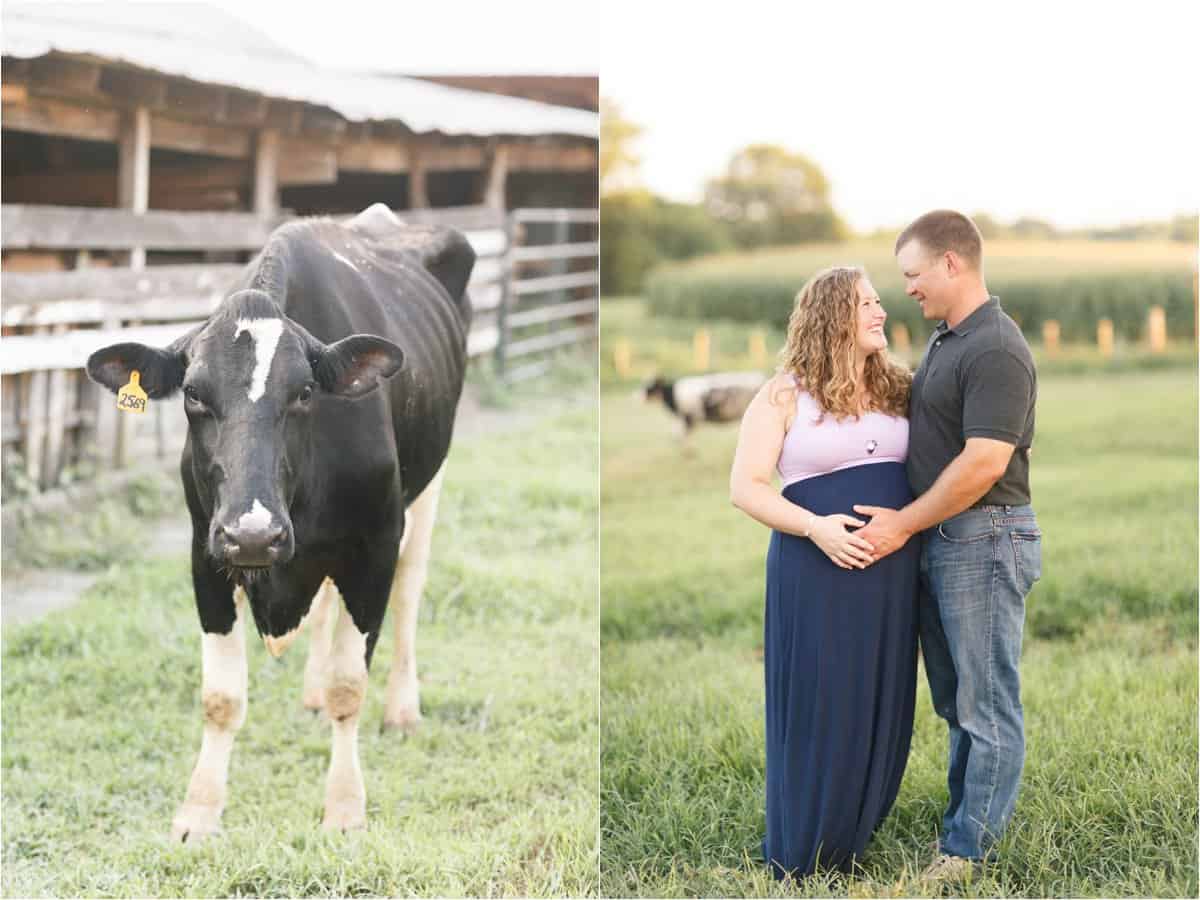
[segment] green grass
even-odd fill
[[[1029,747],[1023,792],[998,865],[966,891],[969,896],[1197,896],[1197,383],[1194,369],[1165,371],[1042,375],[1032,472],[1034,500],[1044,535],[1044,575],[1028,601],[1022,677]],[[945,803],[946,726],[933,713],[921,674],[914,742],[901,795],[868,851],[861,879],[816,878],[781,888],[751,861],[761,838],[763,809],[762,640],[763,573],[768,531],[729,505],[727,480],[737,429],[702,427],[684,452],[667,411],[632,400],[628,386],[610,377],[602,401],[602,893],[606,896],[921,896],[915,880]],[[611,324],[606,306],[602,367],[611,365]],[[731,327],[723,337],[733,343],[745,340]]]
[[[482,437],[455,446],[450,457],[417,645],[425,718],[419,734],[406,740],[378,731],[393,645],[387,628],[376,652],[359,740],[370,821],[365,832],[327,836],[319,828],[330,727],[301,708],[300,697],[306,638],[276,662],[251,638],[249,715],[235,745],[223,834],[200,847],[174,846],[166,838],[200,744],[199,634],[185,557],[114,566],[78,606],[29,625],[5,629],[3,648],[3,891],[6,896],[316,896],[595,895],[597,888],[597,808],[596,413],[592,404],[530,423],[526,430]]]

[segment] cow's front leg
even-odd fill
[[[339,612],[340,596],[331,581],[325,579],[314,598],[308,618],[311,630],[309,651],[303,677],[302,703],[308,710],[319,711],[324,707],[324,692],[332,641],[332,629]]]
[[[225,804],[228,769],[235,736],[245,720],[247,704],[247,669],[244,622],[247,599],[243,589],[236,588],[230,601],[234,608],[233,624],[227,633],[205,631],[202,635],[202,699],[204,722],[200,753],[189,783],[185,800],[173,819],[171,835],[174,840],[195,843],[219,830],[221,814]]]
[[[367,685],[366,647],[367,635],[358,629],[340,594],[330,581],[323,589],[331,592],[336,602],[331,613],[337,615],[327,666],[324,695],[325,709],[332,724],[332,751],[326,786],[323,825],[327,830],[365,827],[365,791],[358,753],[358,727]]]

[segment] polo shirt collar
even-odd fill
[[[991,294],[988,300],[963,320],[955,328],[950,328],[946,322],[942,321],[937,327],[941,333],[952,332],[960,336],[964,336],[980,325],[991,312],[999,309],[999,300],[997,296]]]

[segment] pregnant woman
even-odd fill
[[[912,500],[906,474],[910,373],[887,356],[883,308],[863,269],[834,267],[813,277],[799,293],[789,324],[782,368],[759,392],[744,415],[731,475],[732,503],[772,530],[767,558],[765,619],[766,821],[763,856],[777,878],[806,875],[821,867],[849,871],[894,801],[905,768],[912,731],[916,670],[919,541],[875,562],[871,546],[853,531],[867,522],[850,514],[855,503],[898,509]],[[783,481],[782,496],[771,484],[776,468]]]

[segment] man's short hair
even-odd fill
[[[981,270],[982,260],[982,237],[980,231],[970,218],[958,212],[950,210],[935,210],[921,216],[905,228],[897,238],[893,253],[897,253],[910,241],[916,238],[931,255],[939,256],[949,250],[953,251],[975,270]]]

